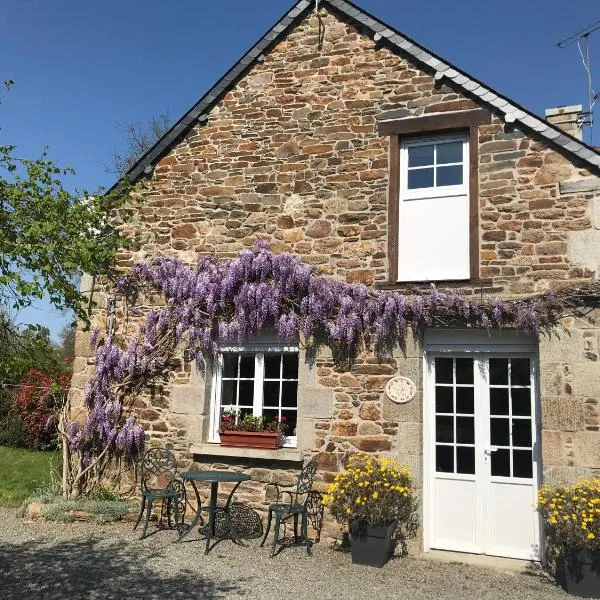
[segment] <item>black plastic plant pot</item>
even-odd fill
[[[564,574],[566,591],[570,594],[586,598],[593,598],[600,599],[600,551],[582,551],[578,552],[564,552]]]
[[[381,567],[387,563],[392,553],[392,537],[396,524],[392,523],[382,526],[373,526],[363,522],[351,522],[350,527],[351,549],[352,563],[376,567]]]

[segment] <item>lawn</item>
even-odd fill
[[[49,484],[52,478],[52,474],[54,470],[54,479],[59,478],[60,453],[35,451],[25,449],[0,446],[0,507],[16,507],[21,505],[23,501],[39,488]]]

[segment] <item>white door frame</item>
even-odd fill
[[[435,473],[434,428],[433,410],[434,392],[429,370],[432,358],[437,355],[472,356],[476,358],[482,355],[492,356],[496,354],[525,355],[531,359],[532,371],[532,421],[535,425],[535,439],[533,445],[533,501],[541,484],[542,475],[541,460],[541,426],[539,392],[539,343],[533,335],[518,331],[452,330],[427,330],[424,336],[422,357],[423,361],[423,541],[424,552],[430,551],[432,542],[432,524],[434,516],[434,498],[433,494]],[[537,533],[540,559],[543,555],[543,539],[541,525]],[[485,468],[483,453],[476,457],[476,470]],[[483,513],[476,516],[480,521],[481,531],[485,531]],[[476,394],[481,393],[480,389],[476,389]],[[484,441],[480,439],[481,449]],[[481,388],[478,383],[475,388]]]

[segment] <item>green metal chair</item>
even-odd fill
[[[141,486],[142,498],[140,512],[133,529],[137,529],[145,510],[146,512],[144,527],[140,539],[145,539],[155,499],[162,502],[158,528],[163,528],[163,523],[166,518],[169,529],[178,529],[183,526],[186,502],[186,495],[184,483],[177,478],[177,470],[176,459],[172,451],[162,448],[154,448],[146,451],[143,456],[141,466]],[[173,528],[173,519],[176,523]]]
[[[310,556],[313,542],[308,536],[308,520],[310,519],[319,534],[322,521],[323,508],[321,503],[322,495],[318,492],[312,489],[316,473],[316,465],[313,461],[305,466],[299,475],[294,490],[281,490],[277,484],[270,483],[264,488],[267,493],[270,487],[275,489],[276,501],[269,506],[268,521],[265,534],[261,543],[261,547],[264,545],[270,530],[273,517],[275,517],[275,524],[274,535],[271,552],[271,557],[275,556],[277,544],[280,540],[280,525],[293,517],[294,525],[294,541],[296,545],[305,545]],[[298,526],[301,520],[301,532],[298,536]],[[286,496],[289,502],[283,501]]]

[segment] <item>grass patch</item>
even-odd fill
[[[129,506],[127,502],[120,500],[96,500],[88,499],[66,500],[57,496],[51,497],[45,494],[38,497],[34,496],[26,500],[23,506],[23,512],[29,502],[39,502],[43,504],[43,514],[46,519],[51,521],[68,522],[73,522],[75,518],[72,513],[75,512],[88,513],[96,522],[103,523],[111,522],[119,520],[123,518],[127,512]]]
[[[60,452],[46,452],[0,446],[0,507],[19,507],[25,499],[29,497],[41,488],[47,487],[59,478],[60,462]]]

